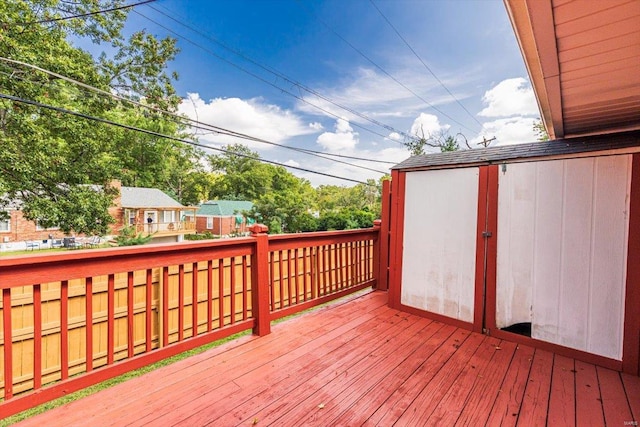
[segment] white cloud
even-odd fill
[[[491,145],[504,145],[524,143],[535,142],[537,137],[533,129],[533,125],[537,118],[525,117],[513,117],[509,118],[503,118],[484,123],[481,135],[483,135],[488,139],[494,137],[496,138],[496,142]],[[479,136],[470,141],[471,147],[477,147],[477,144],[482,140],[482,136]]]
[[[344,119],[337,119],[335,127],[335,132],[325,132],[318,136],[317,141],[323,148],[330,152],[345,151],[349,151],[354,149],[358,143],[359,134],[353,130],[348,121]]]
[[[300,163],[292,159],[290,159],[283,163],[286,165],[294,167],[300,167]]]
[[[319,131],[324,129],[323,125],[321,123],[317,122],[312,122],[314,123],[309,123],[309,127],[314,130]]]
[[[504,80],[485,93],[482,100],[486,106],[478,115],[485,117],[501,117],[538,115],[539,113],[533,90],[531,86],[525,78],[512,78]]]
[[[263,103],[260,99],[243,100],[238,98],[214,99],[207,102],[200,98],[199,93],[191,93],[179,105],[179,112],[201,122],[278,143],[282,143],[290,138],[301,135],[311,134],[317,131],[313,127],[304,123],[301,118],[290,111],[284,110],[277,106]],[[241,142],[253,148],[267,149],[268,145],[239,139],[198,130],[196,133],[202,142],[217,145]]]
[[[298,110],[309,114],[342,117],[351,122],[360,123],[366,123],[368,118],[384,121],[412,117],[425,108],[425,102],[417,97],[415,93],[424,99],[428,99],[429,103],[436,106],[451,102],[451,97],[442,90],[438,83],[424,73],[415,70],[414,66],[399,71],[391,72],[394,77],[407,87],[411,89],[412,93],[389,77],[374,70],[365,68],[360,68],[352,75],[332,87],[318,88],[318,92],[323,94],[326,99],[308,95],[297,106]],[[353,111],[361,113],[361,116],[345,110],[334,104],[346,106]],[[457,94],[458,99],[464,98],[464,94]],[[453,87],[457,82],[447,82]],[[333,103],[326,100],[330,99]]]
[[[446,124],[440,124],[438,117],[432,114],[421,113],[414,121],[411,127],[410,133],[413,137],[413,135],[417,135],[420,137],[424,136],[428,138],[430,135],[435,134],[441,131],[446,131],[451,127]]]

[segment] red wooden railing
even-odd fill
[[[256,225],[251,237],[236,239],[54,253],[45,255],[0,258],[1,322],[0,350],[2,357],[0,368],[1,418],[123,373],[247,329],[259,335],[269,334],[271,321],[376,284],[376,262],[379,250],[379,227],[361,230],[269,236],[265,232],[267,227]]]

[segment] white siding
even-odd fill
[[[446,316],[467,322],[473,322],[478,190],[479,168],[465,168],[407,173],[406,181],[401,302],[406,305]]]
[[[622,356],[622,345],[628,216],[628,199],[632,157],[624,155],[606,157],[562,160],[507,165],[507,170],[499,175],[497,304],[496,323],[499,328],[521,322],[532,322],[532,337],[549,342],[620,360]]]

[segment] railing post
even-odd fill
[[[378,273],[377,280],[377,289],[382,290],[388,290],[389,274],[389,255],[390,221],[390,201],[391,193],[389,180],[382,181],[382,208],[380,224],[380,228],[378,233],[379,251],[379,256],[378,260],[379,264],[379,269],[375,271]]]
[[[381,246],[380,244],[382,236],[381,229],[381,225],[382,221],[379,219],[374,220],[374,224],[373,228],[377,232],[373,242],[373,270],[375,282],[375,289],[381,289],[381,280],[383,272],[383,268],[380,261],[381,261],[380,250]]]
[[[256,224],[250,227],[251,235],[256,241],[255,250],[251,258],[252,308],[253,314],[256,321],[254,328],[253,333],[260,336],[266,335],[270,333],[270,319],[271,321],[269,302],[269,245],[267,232],[268,230],[267,226],[260,224]]]

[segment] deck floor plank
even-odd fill
[[[549,425],[559,425],[568,426],[575,425],[575,367],[574,360],[563,356],[555,355],[554,360],[551,387],[551,393],[549,399],[549,405],[547,421]]]
[[[500,388],[508,371],[507,369],[500,369],[509,365],[514,356],[518,346],[514,343],[503,341],[499,342],[494,355],[491,361],[481,373],[470,391],[469,396],[456,422],[461,425],[485,425],[490,414],[493,405],[501,392]]]
[[[296,406],[303,403],[304,399],[318,390],[323,385],[343,376],[350,377],[357,374],[356,365],[367,366],[367,359],[377,352],[389,352],[401,345],[403,341],[415,334],[430,322],[425,319],[418,319],[414,317],[394,316],[392,327],[379,323],[380,327],[372,329],[363,334],[357,334],[348,344],[329,354],[317,363],[310,363],[311,367],[286,377],[285,382],[273,387],[273,380],[263,389],[264,391],[243,402],[240,406],[217,418],[209,417],[205,421],[214,425],[229,425],[242,424],[242,419],[249,420],[258,419],[266,425],[273,423],[279,418],[286,415],[287,419],[296,417],[291,412]],[[309,410],[314,410],[321,402],[311,404],[307,403]],[[283,370],[287,371],[287,366],[283,365]],[[252,376],[246,380],[252,380]]]
[[[207,425],[216,426],[239,425],[317,426],[402,425],[606,425],[633,425],[640,410],[640,377],[626,375],[569,358],[475,333],[388,308],[385,292],[372,292],[334,303],[272,326],[272,334],[262,337],[246,336],[24,421],[23,426],[80,426]]]
[[[517,426],[537,426],[546,425],[553,364],[553,354],[549,352],[541,350],[536,350],[534,356],[533,361],[525,391],[525,397],[522,404],[518,418]]]
[[[623,383],[627,397],[633,416],[632,421],[637,421],[640,425],[640,381],[638,381],[638,377],[634,377],[628,374],[621,374]]]
[[[634,422],[631,412],[620,374],[607,368],[596,367],[602,399],[602,404],[605,420],[605,424],[609,426],[626,425],[631,425],[626,423]]]
[[[422,328],[416,331],[407,328],[399,334],[385,339],[386,343],[371,353],[366,359],[362,359],[350,367],[350,373],[338,373],[335,377],[312,393],[302,401],[296,404],[295,408],[287,413],[285,417],[275,418],[276,424],[289,425],[334,425],[331,421],[352,405],[355,401],[366,396],[367,392],[379,382],[391,368],[410,356],[421,345],[430,339],[442,325],[428,321],[425,323],[421,322]],[[301,391],[294,394],[302,398]],[[322,408],[319,408],[317,402],[321,402]],[[311,386],[315,388],[312,382]]]
[[[581,361],[575,361],[576,379],[576,388],[575,392],[576,408],[576,426],[600,426],[604,425],[604,416],[602,406],[602,400],[595,366]]]
[[[457,330],[453,326],[440,324],[440,328],[430,339],[426,341],[413,353],[389,372],[364,395],[330,422],[331,426],[355,426],[364,424],[373,412],[379,409],[386,400],[404,383],[429,360],[434,361],[431,357],[447,342],[453,343],[452,334]]]

